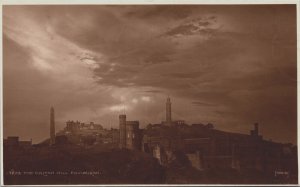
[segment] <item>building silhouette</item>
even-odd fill
[[[119,115],[119,121],[120,137],[120,148],[126,148],[126,115]]]
[[[166,123],[167,125],[171,125],[172,124],[171,111],[171,104],[170,97],[167,98],[166,107]]]
[[[101,144],[105,144],[123,149],[136,150],[140,150],[151,155],[157,159],[161,165],[166,166],[172,162],[178,153],[184,155],[191,165],[193,167],[198,170],[204,170],[224,168],[230,168],[238,171],[249,170],[254,170],[267,173],[271,175],[275,172],[297,173],[297,146],[264,140],[262,135],[259,132],[259,124],[255,123],[253,129],[247,134],[228,132],[215,129],[214,125],[210,123],[206,124],[197,123],[188,125],[184,120],[172,120],[171,99],[168,97],[166,101],[166,121],[156,124],[149,124],[143,129],[139,129],[139,121],[127,121],[127,117],[124,113],[119,115],[119,129],[105,129],[100,125],[95,124],[91,122],[88,124],[72,121],[68,121],[65,128],[62,132],[58,132],[56,137],[63,135],[68,138],[62,137],[60,142],[69,142],[81,145],[87,144],[92,145]],[[54,125],[54,109],[51,107],[50,118],[50,145],[54,144],[55,132]],[[16,139],[11,139],[11,144],[16,144]]]
[[[104,129],[101,124],[96,124],[93,122],[87,123],[83,123],[79,121],[70,121],[70,120],[66,122],[66,128],[64,129],[66,134],[72,133],[70,134],[76,134],[84,136],[85,135],[100,134],[104,134]]]
[[[120,137],[120,148],[135,149],[140,149],[141,143],[141,135],[139,127],[139,121],[126,121],[126,115],[122,114],[123,115],[119,115],[119,119]]]
[[[55,108],[51,107],[50,112],[50,141],[49,145],[51,145],[55,144],[55,116],[54,109]]]
[[[9,147],[16,148],[20,147],[27,148],[32,146],[32,139],[29,141],[20,141],[18,136],[8,136],[7,138],[3,140],[3,143],[4,147]]]
[[[297,147],[290,144],[277,143],[263,139],[263,136],[259,134],[259,124],[255,122],[253,130],[248,134],[228,132],[215,129],[213,124],[209,123],[205,125],[200,123],[188,125],[182,120],[179,121],[171,120],[171,105],[170,98],[167,98],[166,107],[166,121],[159,124],[149,124],[142,132],[142,151],[150,154],[157,159],[163,165],[168,165],[174,158],[174,153],[181,152],[189,161],[193,167],[199,170],[205,170],[215,168],[231,168],[240,171],[247,169],[270,173],[270,175],[276,172],[284,171],[291,174],[297,172]]]

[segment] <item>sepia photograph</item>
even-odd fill
[[[297,109],[297,20],[298,4],[120,4],[12,4],[2,5],[2,97],[1,176],[3,185],[198,185],[211,185],[298,184]]]

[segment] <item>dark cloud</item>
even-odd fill
[[[194,19],[191,21],[175,27],[166,32],[165,35],[170,36],[192,35],[199,34],[212,34],[218,30],[217,28],[210,28],[211,25],[217,21],[215,16],[213,16],[206,18],[202,18]]]
[[[194,10],[196,10],[195,6],[188,5],[182,6],[177,6],[164,5],[160,6],[135,6],[131,8],[132,9],[125,14],[130,18],[130,17],[134,17],[140,19],[152,19],[154,18],[159,19],[166,19],[164,18],[173,19],[183,19],[188,17],[192,14]]]
[[[253,122],[259,122],[264,136],[275,140],[296,142],[297,115],[296,108],[297,99],[296,34],[296,10],[294,5],[255,5],[223,6],[219,5],[187,6],[178,5],[174,6],[151,5],[151,6],[12,6],[4,8],[4,31],[11,39],[4,41],[4,87],[6,124],[14,124],[15,128],[6,127],[5,134],[10,134],[18,128],[11,115],[22,116],[19,118],[26,122],[23,104],[28,108],[42,108],[55,103],[61,112],[61,119],[81,115],[90,120],[112,120],[117,126],[117,117],[97,116],[101,113],[117,112],[121,104],[128,104],[128,115],[145,122],[162,121],[165,95],[171,95],[174,108],[179,118],[185,119],[189,122],[212,122],[224,130],[247,133]],[[68,74],[60,74],[62,83],[57,80],[57,74],[31,72],[35,69],[28,63],[37,57],[47,56],[46,61],[50,58],[49,51],[63,52],[65,61],[56,64],[59,59],[52,59],[50,65],[55,63],[57,69]],[[47,48],[39,53],[33,50],[36,43],[24,48],[40,35],[45,37],[37,41],[45,41]],[[23,31],[40,29],[39,34],[18,33],[20,25],[24,26]],[[20,34],[32,36],[30,41],[23,41],[26,37],[14,39]],[[39,124],[44,115],[38,119],[33,117],[30,123]],[[86,64],[91,71],[83,75],[82,71]],[[50,43],[57,40],[68,46],[62,46]],[[15,59],[24,59],[29,65],[21,65],[21,61]],[[12,75],[17,73],[25,79],[17,79]],[[23,95],[18,95],[13,89],[21,89]],[[25,21],[32,27],[28,28],[21,24]],[[34,94],[38,99],[34,101],[29,97]],[[78,64],[66,63],[79,60]],[[85,85],[85,77],[91,78]],[[15,49],[14,55],[8,52]],[[21,98],[13,102],[13,98]],[[60,51],[55,51],[55,45]],[[34,82],[34,87],[28,84]],[[51,93],[55,95],[46,98]],[[16,35],[10,35],[14,31]]]

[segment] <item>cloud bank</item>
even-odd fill
[[[140,120],[142,126],[164,120],[165,98],[170,95],[175,119],[183,119],[190,123],[214,123],[216,127],[223,130],[246,133],[253,128],[252,124],[256,122],[261,124],[260,129],[265,138],[279,141],[296,143],[297,117],[297,107],[296,30],[296,7],[292,5],[255,5],[223,6],[217,5],[181,6],[177,5],[139,6],[52,6],[3,6],[4,90],[4,135],[17,135],[39,141],[48,136],[49,110],[51,105],[55,107],[58,130],[63,128],[67,120],[93,121],[101,124],[107,128],[118,126],[118,114],[125,111],[130,119]]]

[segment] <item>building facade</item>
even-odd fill
[[[126,121],[126,115],[119,115],[119,125],[120,133],[119,131],[120,137],[120,142],[119,147],[122,148],[132,149],[139,150],[141,146],[141,135],[139,127],[139,121]]]

